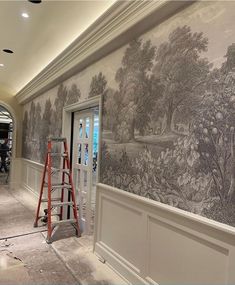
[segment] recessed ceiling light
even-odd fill
[[[3,53],[4,52],[12,54],[14,52],[12,50],[8,49],[3,49]]]
[[[24,12],[25,13],[20,14],[23,16],[21,17],[28,18],[29,18],[29,15],[28,14]]]
[[[0,63],[0,67],[4,67],[4,64],[2,63]]]
[[[41,0],[27,0],[30,2],[36,4],[38,4],[42,2]]]

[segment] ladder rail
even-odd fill
[[[36,214],[35,222],[34,223],[34,227],[37,227],[38,226],[38,222],[40,210],[40,208],[42,200],[43,193],[44,183],[47,169],[48,159],[48,153],[46,156],[45,165],[44,167],[42,180],[40,189],[40,193],[38,203]]]
[[[48,144],[48,175],[47,179],[48,183],[48,209],[47,207],[48,213],[47,211],[48,215],[47,221],[48,229],[48,235],[47,239],[50,240],[51,238],[52,233],[51,216],[51,192],[52,188],[51,183],[51,162],[52,164],[51,158],[50,151],[51,153],[52,144],[51,146],[51,142],[49,139]]]
[[[64,188],[62,188],[61,193],[61,201],[63,204],[64,198]],[[62,220],[63,214],[63,208],[64,210],[63,205],[60,209],[60,220]],[[62,172],[62,182],[63,186],[65,182],[65,174],[66,173]],[[63,167],[61,168],[65,169],[65,159],[63,159]],[[66,143],[65,141],[64,144]]]
[[[67,160],[66,159],[67,168],[69,168],[70,169],[69,182],[69,183],[72,187],[71,196],[72,196],[72,200],[74,204],[73,211],[74,217],[76,221],[77,230],[77,234],[79,234],[78,232],[79,230],[78,215],[76,203],[75,192],[72,176],[72,172],[70,166],[70,163],[69,156]],[[64,148],[67,153],[68,153],[68,150],[67,145],[68,144],[64,143]]]

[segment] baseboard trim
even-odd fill
[[[129,280],[125,282],[127,282],[130,284],[144,284],[149,285],[149,282],[148,282],[139,276],[132,270],[131,270],[130,266],[126,265],[124,261],[123,263],[120,258],[114,256],[119,254],[114,254],[113,250],[109,249],[109,247],[101,242],[97,242],[95,245],[95,253],[104,259],[107,265],[120,275],[124,280]],[[159,284],[155,283],[153,283],[157,285]]]

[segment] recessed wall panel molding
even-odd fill
[[[95,247],[96,253],[104,258],[107,264],[116,269],[127,279],[133,284],[139,283],[144,284],[234,284],[235,280],[232,268],[235,264],[234,254],[235,252],[235,232],[232,227],[223,227],[220,223],[216,223],[194,214],[189,215],[183,211],[160,203],[125,192],[107,185],[99,184],[98,187],[97,200],[99,207],[97,221]],[[111,207],[113,215],[103,215]],[[125,244],[118,240],[119,236],[125,236]],[[127,217],[129,227],[132,225],[131,229],[126,227],[126,222],[123,215]],[[108,232],[108,237],[112,237],[111,242],[106,237]],[[136,225],[136,219],[139,215],[139,221]],[[129,258],[135,253],[135,259]]]

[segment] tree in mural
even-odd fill
[[[162,43],[157,50],[156,59],[156,64],[154,68],[154,72],[164,87],[164,90],[162,106],[165,110],[165,117],[166,119],[164,133],[168,133],[172,131],[173,127],[173,119],[177,110],[184,110],[184,113],[188,111],[190,115],[200,99],[200,94],[206,79],[207,75],[209,72],[209,64],[207,60],[199,57],[201,53],[207,50],[208,39],[203,36],[203,33],[192,33],[190,27],[186,26],[176,28],[172,33],[171,31],[167,42]]]
[[[45,162],[45,157],[47,149],[47,143],[48,137],[51,133],[50,132],[50,128],[52,121],[52,107],[51,100],[49,99],[47,99],[45,105],[44,113],[43,113],[41,125],[40,140],[39,146],[40,154],[40,162],[43,163]]]
[[[117,122],[117,117],[118,111],[117,113],[118,105],[115,99],[115,92],[113,89],[109,88],[108,87],[106,94],[105,99],[103,95],[103,106],[102,111],[103,117],[102,128],[106,130],[111,130],[113,133]]]
[[[81,93],[79,89],[76,84],[72,84],[71,88],[68,92],[67,100],[66,105],[74,104],[74,103],[78,102],[81,96]]]
[[[99,72],[99,74],[92,77],[91,83],[90,85],[89,98],[96,96],[105,94],[106,91],[107,81],[105,77],[102,73],[103,72]]]
[[[117,139],[123,142],[134,140],[135,136],[135,130],[138,130],[142,134],[144,133],[144,129],[148,124],[150,120],[149,114],[153,111],[154,106],[154,102],[158,93],[155,89],[159,89],[155,79],[150,73],[153,66],[153,61],[155,54],[155,48],[150,41],[143,43],[141,39],[136,39],[131,42],[125,52],[122,62],[122,67],[118,69],[116,76],[116,80],[119,84],[119,95],[121,99],[119,114],[120,120],[119,118],[120,123],[116,129],[116,135]]]
[[[60,137],[61,135],[62,125],[62,121],[63,107],[65,106],[68,96],[68,92],[67,87],[62,84],[61,83],[58,89],[57,94],[54,105],[55,109],[55,110],[53,113],[52,122],[51,126],[53,126],[53,128],[51,130],[51,134],[52,134],[56,137]]]
[[[36,104],[35,105],[35,109],[34,120],[35,118],[34,125],[34,132],[32,138],[31,144],[31,148],[32,156],[35,157],[36,160],[40,160],[39,144],[37,143],[40,141],[41,137],[41,133],[42,133],[41,129],[42,125],[41,124],[42,120],[41,115],[41,106],[39,102]]]
[[[40,103],[39,102],[36,104],[35,115],[35,130],[36,130],[34,134],[34,138],[38,141],[40,137],[41,129],[40,131],[41,127],[41,111],[42,111]]]
[[[230,45],[227,50],[227,54],[224,56],[227,57],[227,60],[223,67],[222,65],[222,70],[226,72],[234,71],[235,65],[235,43],[234,43]]]
[[[29,123],[29,138],[33,139],[34,137],[35,130],[35,126],[34,122],[35,122],[36,111],[36,107],[34,101],[32,101],[30,106],[29,117],[30,118]]]
[[[27,139],[28,135],[29,128],[29,124],[28,111],[26,110],[24,114],[23,124],[22,139],[22,143],[23,141],[22,146],[23,146],[22,149],[22,156],[26,158],[28,158],[29,152]]]
[[[199,141],[199,152],[201,156],[201,167],[203,167],[205,172],[209,173],[213,179],[215,193],[220,197],[220,202],[224,205],[231,201],[233,198],[235,190],[235,157],[234,153],[235,147],[234,137],[235,123],[235,114],[234,110],[235,106],[235,71],[231,71],[226,74],[221,73],[214,83],[212,87],[211,83],[200,108],[201,111],[194,126],[194,131]]]

